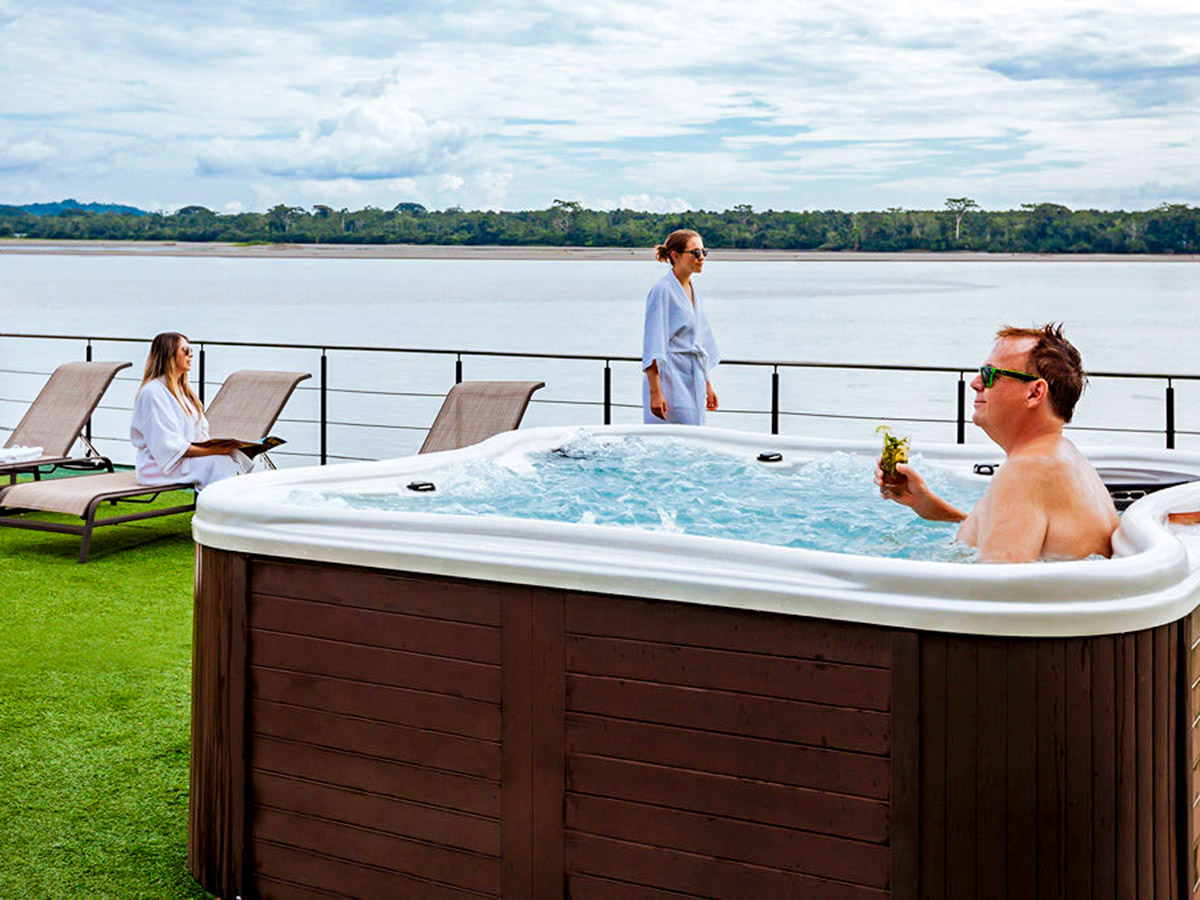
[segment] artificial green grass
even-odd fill
[[[209,898],[189,876],[185,865],[189,763],[190,671],[193,551],[188,514],[97,529],[88,564],[77,564],[79,537],[0,528],[0,898]],[[186,493],[159,497],[158,505],[186,502]]]

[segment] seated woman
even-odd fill
[[[247,472],[253,463],[230,442],[201,446],[209,437],[208,423],[201,402],[187,381],[193,358],[193,351],[186,337],[178,333],[169,332],[157,335],[153,340],[146,365],[142,384],[135,402],[131,427],[131,440],[137,451],[136,468],[138,482],[144,484],[190,483],[201,489],[214,482]]]

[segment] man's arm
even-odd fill
[[[1046,495],[1040,467],[1010,459],[995,475],[987,493],[976,508],[976,544],[983,562],[1031,562],[1041,558],[1048,528],[1049,520],[1044,500]]]
[[[882,471],[877,461],[874,481],[880,488],[881,496],[911,508],[917,515],[928,520],[937,521],[962,522],[967,515],[942,498],[930,489],[915,469],[906,464],[896,464],[896,473],[906,476],[904,480],[897,484],[885,483],[882,479]]]

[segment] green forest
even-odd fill
[[[587,209],[577,202],[555,200],[548,209],[521,211],[428,210],[418,203],[401,203],[387,210],[369,206],[355,211],[318,205],[309,209],[279,205],[265,212],[218,213],[201,206],[187,206],[171,214],[66,206],[52,214],[30,207],[0,206],[0,238],[268,243],[318,243],[622,247],[652,247],[675,228],[695,228],[710,247],[793,250],[898,251],[979,251],[1000,253],[1194,254],[1200,252],[1200,207],[1170,203],[1145,211],[1074,210],[1056,203],[1031,203],[1012,210],[986,211],[969,198],[948,198],[942,209],[916,210],[897,208],[868,212],[755,210],[747,204],[725,210],[670,213]]]

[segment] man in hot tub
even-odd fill
[[[981,560],[991,562],[1027,562],[1041,559],[1059,560],[1112,555],[1111,537],[1119,519],[1108,491],[1092,465],[1062,433],[1086,382],[1079,352],[1063,335],[1060,325],[1049,324],[1041,328],[1002,328],[987,360],[970,384],[975,393],[973,421],[1006,452],[1005,461],[993,477],[988,490],[969,513],[964,513],[933,492],[911,466],[899,464],[896,472],[907,477],[899,485],[884,484],[877,468],[876,479],[883,496],[908,506],[924,519],[961,522],[956,539],[979,548]]]

